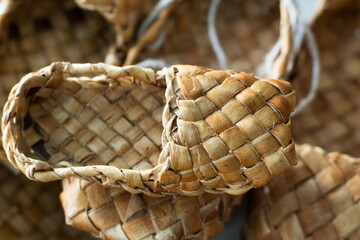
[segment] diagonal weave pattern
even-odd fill
[[[326,153],[323,149],[305,144],[297,147],[299,164],[295,167],[273,179],[268,186],[257,190],[253,195],[251,210],[243,230],[246,239],[269,239],[273,240],[288,239],[355,239],[360,239],[360,189],[359,160],[350,156],[336,152]]]
[[[9,28],[12,32],[4,45],[1,45],[0,60],[0,73],[3,81],[0,81],[1,94],[0,99],[3,105],[11,88],[24,74],[36,70],[53,61],[64,60],[75,62],[95,62],[102,61],[112,40],[111,31],[112,27],[108,27],[97,14],[86,11],[81,11],[75,7],[73,0],[37,0],[36,8],[31,1],[21,1],[21,6],[16,9],[16,17],[12,18]],[[263,56],[276,40],[278,32],[278,1],[261,1],[243,0],[240,4],[230,1],[220,5],[221,12],[226,12],[226,14],[219,14],[217,20],[217,26],[229,58],[232,69],[241,65],[241,69],[252,73]],[[206,22],[206,17],[208,1],[186,1],[173,13],[182,17],[170,26],[169,33],[175,32],[179,34],[168,34],[160,53],[154,52],[148,52],[140,58],[163,56],[168,63],[189,63],[217,67],[217,64],[207,37]],[[47,202],[57,202],[57,193],[51,191],[58,188],[56,184],[45,184],[36,195],[38,201],[44,194],[49,197]],[[39,236],[48,230],[41,228],[36,234],[24,232],[16,228],[12,233],[20,238],[31,239],[31,236]],[[14,177],[12,181],[21,183],[21,186],[28,186],[34,184],[28,181],[20,181],[21,177]],[[1,231],[8,232],[8,220],[1,219]],[[60,228],[63,224],[53,219],[51,215],[47,215],[47,222],[56,222]],[[17,213],[20,217],[25,215],[25,209],[22,205]],[[27,215],[29,222],[33,222],[37,214]],[[80,239],[75,236],[73,229],[73,235],[69,234],[68,239]],[[236,28],[235,35],[228,35]],[[14,206],[14,202],[10,202],[9,207]],[[229,25],[228,21],[234,23]],[[55,35],[57,40],[53,40]],[[41,213],[41,209],[36,208]]]
[[[232,210],[234,206],[239,204],[242,197],[223,194],[216,195],[205,193],[197,197],[175,196],[160,198],[150,197],[143,194],[132,194],[120,188],[105,188],[99,183],[92,181],[91,182],[74,178],[63,179],[63,191],[60,196],[65,211],[66,221],[69,225],[91,233],[101,238],[108,239],[132,239],[136,240],[145,239],[211,239],[218,235],[224,229],[224,224],[229,218]]]
[[[59,60],[68,60],[74,62],[94,62],[101,61],[107,50],[108,45],[111,40],[109,28],[95,14],[75,8],[72,0],[53,1],[48,0],[44,1],[37,0],[36,8],[31,7],[33,1],[22,1],[28,5],[19,7],[10,27],[16,34],[11,35],[7,46],[1,53],[1,78],[7,81],[0,81],[1,87],[1,100],[4,104],[10,88],[25,74],[36,70],[52,61]],[[220,5],[220,12],[226,12],[226,14],[218,14],[217,21],[218,30],[230,61],[230,67],[235,68],[241,67],[243,71],[254,72],[256,66],[275,41],[277,37],[278,18],[278,2],[266,0],[253,1],[249,0],[244,0],[239,3],[232,1],[227,1]],[[180,6],[174,14],[182,16],[177,22],[172,25],[169,31],[179,33],[168,35],[160,54],[170,63],[190,63],[216,67],[217,63],[207,38],[207,33],[205,21],[208,1],[188,1]],[[46,184],[38,195],[44,194],[53,188],[54,184]],[[159,57],[159,53],[149,53],[148,56]],[[50,201],[56,201],[56,194],[53,193]],[[23,181],[25,186],[32,184],[31,183]],[[53,36],[57,36],[57,41],[53,41]],[[19,209],[20,216],[24,209]],[[29,239],[29,235],[22,235]],[[50,25],[45,23],[50,21]]]
[[[200,67],[178,65],[155,73],[153,70],[131,66],[121,68],[103,64],[74,64],[58,62],[35,73],[28,74],[13,89],[5,106],[2,129],[4,134],[3,143],[9,160],[29,177],[42,181],[52,181],[71,176],[91,177],[96,175],[105,184],[112,186],[120,185],[132,192],[143,192],[150,195],[178,193],[188,195],[197,195],[204,191],[216,193],[227,192],[233,194],[242,194],[254,187],[259,187],[267,183],[270,179],[296,163],[294,143],[291,137],[289,115],[294,106],[295,95],[289,83],[278,80],[261,80],[249,74],[232,71],[217,71]],[[162,151],[159,157],[161,140],[160,118],[162,111],[161,98],[164,94],[164,87],[165,79],[167,83],[165,109],[163,115],[163,127]]]
[[[186,191],[198,191],[201,185],[211,188],[219,189],[232,194],[242,194],[251,188],[256,188],[265,184],[273,177],[296,163],[294,144],[291,137],[289,115],[293,108],[295,95],[289,83],[278,80],[265,80],[259,79],[250,74],[234,71],[217,71],[199,67],[185,66],[176,66],[168,69],[167,76],[166,105],[163,116],[164,136],[165,145],[160,158],[160,163],[169,161],[172,169],[180,172],[180,179],[190,179],[179,186]],[[173,182],[167,182],[167,184],[175,183],[176,177]]]
[[[109,88],[103,84],[83,86],[74,82],[65,82],[62,87],[51,90],[44,89],[43,93],[38,92],[36,96],[44,98],[40,101],[35,101],[29,109],[30,117],[34,122],[31,128],[24,127],[24,138],[26,142],[40,158],[55,166],[67,162],[74,165],[106,164],[120,168],[138,168],[137,164],[141,164],[141,168],[150,168],[156,165],[160,153],[162,128],[161,127],[161,115],[163,108],[164,89],[159,88],[149,89],[133,86],[122,86],[115,88]],[[64,89],[69,91],[64,94]]]

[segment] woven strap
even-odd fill
[[[108,56],[107,57],[107,62],[112,64],[121,65],[128,65],[135,64],[138,59],[141,52],[144,48],[155,41],[164,29],[164,27],[169,21],[170,15],[175,6],[175,2],[166,7],[160,12],[158,17],[154,21],[150,23],[147,29],[140,36],[136,36],[140,23],[144,22],[141,15],[148,14],[153,7],[151,1],[132,1],[134,0],[119,1],[109,0],[111,1],[87,0],[74,0],[82,8],[92,10],[96,10],[104,16],[109,22],[113,24],[116,32],[116,41],[114,45],[110,47]]]
[[[280,35],[279,40],[280,46],[280,50],[278,55],[273,61],[271,76],[275,78],[284,78],[287,73],[288,73],[287,69],[288,67],[291,50],[292,34],[289,15],[288,9],[286,7],[283,0],[280,3]]]
[[[0,40],[1,42],[7,33],[7,31],[6,31],[10,16],[10,14],[13,9],[15,4],[14,1],[10,0],[2,0],[0,3],[1,4],[0,17]]]
[[[289,83],[278,80],[261,80],[249,74],[232,71],[217,71],[205,68],[192,66],[175,66],[156,73],[152,70],[133,66],[123,67],[116,67],[104,64],[74,64],[58,62],[37,72],[27,75],[12,90],[4,110],[2,126],[4,147],[10,161],[32,179],[43,181],[51,181],[73,176],[90,177],[98,177],[105,184],[112,186],[120,185],[132,192],[143,192],[149,194],[174,194],[197,195],[205,191],[215,193],[225,192],[233,194],[242,194],[254,187],[259,187],[267,183],[270,179],[296,163],[294,145],[291,135],[289,115],[294,106],[295,96]],[[24,122],[35,95],[39,97],[48,96],[49,90],[58,88],[72,94],[83,88],[114,87],[118,85],[137,86],[165,86],[165,79],[167,84],[166,95],[166,103],[163,115],[163,145],[159,160],[155,162],[154,167],[140,170],[121,168],[106,165],[74,166],[74,161],[62,162],[62,167],[56,167],[46,162],[28,157],[30,151],[25,149],[23,132]],[[47,122],[41,122],[46,129],[53,129],[46,126]],[[148,148],[144,144],[145,156]],[[77,158],[75,153],[71,158]]]
[[[33,94],[40,88],[55,88],[65,82],[64,75],[103,75],[107,77],[99,80],[91,79],[91,82],[101,85],[115,85],[120,83],[129,85],[136,84],[140,85],[142,84],[161,85],[161,82],[155,79],[155,73],[152,69],[140,68],[135,66],[119,67],[100,63],[98,64],[72,64],[64,62],[57,62],[48,67],[43,68],[36,73],[31,73],[25,76],[11,91],[9,95],[9,101],[4,105],[3,122],[3,145],[9,161],[16,167],[20,169],[28,178],[46,182],[60,179],[71,176],[82,176],[86,177],[99,176],[104,176],[106,179],[114,181],[125,181],[127,175],[131,175],[136,171],[130,170],[121,170],[115,167],[102,165],[98,166],[89,166],[62,168],[54,168],[46,162],[28,157],[22,151],[22,135],[23,121],[28,111],[27,107],[31,100],[31,94]],[[83,80],[76,78],[72,81],[84,86],[90,79]]]

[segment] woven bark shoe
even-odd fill
[[[109,239],[129,240],[152,239],[211,239],[218,235],[224,228],[224,224],[229,218],[232,210],[234,206],[240,204],[242,196],[233,196],[226,194],[218,194],[216,195],[205,193],[195,197],[177,196],[169,196],[164,198],[150,197],[144,194],[132,194],[120,188],[106,188],[97,182],[82,180],[74,178],[63,179],[63,191],[60,196],[65,213],[67,224],[81,230],[89,232],[100,238]]]
[[[74,7],[73,0],[59,1],[55,0],[43,1],[35,11],[29,11],[33,7],[29,1],[16,0],[17,4],[13,12],[10,23],[6,30],[12,32],[6,42],[6,47],[0,50],[0,61],[2,65],[0,70],[1,78],[7,81],[0,81],[0,102],[4,104],[11,88],[26,73],[35,71],[53,61],[63,60],[73,62],[97,62],[102,61],[111,42],[113,26],[107,26],[97,13],[89,11],[82,11]],[[241,66],[241,71],[254,72],[258,63],[262,62],[262,58],[272,46],[278,37],[279,20],[279,2],[275,0],[261,0],[257,2],[245,0],[240,3],[227,2],[220,5],[220,11],[227,13],[225,18],[221,17],[219,12],[217,19],[218,32],[229,58],[230,68],[237,68]],[[141,59],[162,57],[167,63],[194,63],[213,67],[217,67],[217,61],[209,44],[206,23],[206,18],[209,2],[197,1],[182,1],[172,13],[179,20],[175,23],[170,21],[167,30],[167,36],[163,46],[157,51],[147,51],[141,53]],[[104,15],[109,14],[107,18],[111,21],[116,19],[117,14],[111,15],[112,6],[103,8]],[[93,5],[99,6],[105,2],[102,1],[91,1]],[[129,23],[125,26],[126,30],[132,23]],[[236,34],[228,35],[236,29]],[[87,0],[80,2],[90,4]],[[145,2],[149,6],[154,3]],[[131,1],[129,6],[136,3]],[[143,11],[152,10],[147,8]],[[231,26],[228,22],[232,22]]]
[[[359,159],[354,158],[337,152],[327,153],[320,148],[305,144],[297,147],[299,164],[288,171],[276,177],[266,186],[253,192],[251,203],[250,212],[243,228],[244,239],[263,239],[280,240],[312,239],[316,240],[325,239],[331,240],[340,239],[360,239],[360,190]]]
[[[143,192],[149,194],[172,194],[197,195],[203,192],[241,194],[254,187],[259,187],[265,184],[273,177],[296,163],[295,147],[291,136],[289,115],[294,106],[294,94],[289,83],[278,80],[261,80],[249,74],[232,71],[217,71],[201,67],[178,65],[155,73],[152,69],[133,66],[119,67],[103,64],[74,64],[58,62],[35,73],[28,74],[12,90],[4,110],[2,125],[4,148],[11,163],[32,179],[43,181],[52,181],[71,176],[90,177],[97,177],[105,184],[111,186],[122,186],[132,192]],[[164,96],[165,85],[167,85],[165,96],[166,102],[164,110],[162,100]],[[160,125],[162,114],[163,133]]]

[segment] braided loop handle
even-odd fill
[[[42,181],[52,181],[68,177],[98,178],[103,184],[111,186],[121,186],[133,193],[142,192],[149,195],[169,194],[198,195],[204,192],[219,193],[242,194],[254,187],[259,187],[265,184],[273,177],[296,163],[296,156],[290,128],[289,116],[295,105],[295,95],[289,83],[279,80],[261,80],[252,75],[229,70],[217,71],[201,67],[180,65],[164,69],[155,73],[153,70],[134,66],[119,67],[103,64],[74,64],[58,62],[35,73],[28,74],[13,89],[5,106],[2,122],[3,144],[10,162],[30,178]],[[71,93],[71,89],[65,87],[73,81],[81,88],[111,88],[117,86],[137,86],[145,89],[166,87],[166,102],[162,119],[163,128],[161,153],[154,168],[129,169],[106,165],[77,166],[71,160],[56,166],[47,162],[29,157],[32,151],[24,148],[24,120],[28,113],[35,95],[45,96],[48,89],[64,88]]]

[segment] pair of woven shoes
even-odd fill
[[[212,238],[220,233],[233,207],[239,204],[241,198],[222,193],[242,194],[254,187],[258,187],[268,182],[275,175],[295,164],[294,142],[291,137],[289,115],[294,106],[296,96],[287,82],[276,80],[260,80],[252,75],[233,71],[215,71],[205,68],[189,66],[176,66],[156,72],[152,70],[132,66],[120,68],[102,64],[72,64],[60,62],[24,77],[19,84],[14,87],[4,108],[3,129],[4,148],[10,161],[30,178],[42,181],[49,181],[65,178],[62,199],[68,223],[102,237],[138,239],[156,237],[161,239],[176,238]],[[109,186],[121,186],[130,193],[118,188],[106,188],[93,181],[67,179],[75,176],[100,181]]]
[[[160,239],[177,238],[212,238],[219,234],[232,209],[242,199],[225,193],[241,195],[253,187],[257,188],[269,182],[272,177],[277,175],[296,163],[295,148],[291,135],[289,115],[294,106],[295,96],[290,84],[284,81],[259,79],[249,74],[232,71],[217,71],[201,67],[179,65],[158,71],[134,66],[119,67],[103,64],[74,64],[58,62],[37,72],[26,75],[12,90],[4,109],[2,127],[4,148],[10,161],[32,179],[50,181],[71,177],[92,178],[112,188],[106,189],[98,183],[81,180],[65,180],[64,186],[66,190],[61,197],[69,224],[107,238],[124,235],[131,239],[140,239],[152,236]]]
[[[63,183],[65,190],[61,196],[69,224],[109,239],[116,238],[125,239],[212,238],[220,232],[234,205],[238,204],[241,198],[219,193],[241,194],[254,187],[259,187],[269,182],[271,178],[295,164],[294,143],[291,138],[289,115],[294,105],[294,95],[288,83],[276,80],[259,80],[251,75],[232,71],[214,71],[200,67],[177,66],[159,72],[133,67],[118,68],[101,64],[73,65],[66,63],[57,63],[36,73],[26,76],[13,90],[5,107],[3,119],[4,146],[10,160],[30,178],[47,181],[76,176],[89,179],[93,177],[108,186],[122,186],[125,190],[118,188],[105,188],[93,181],[70,179],[65,179]],[[346,222],[355,217],[347,212],[356,200],[356,190],[353,186],[356,160],[346,157],[333,157],[329,161],[317,150],[307,146],[298,147],[298,154],[306,166],[300,165],[278,178],[290,182],[289,189],[307,188],[310,184],[319,194],[311,200],[300,200],[298,205],[283,209],[275,205],[289,204],[292,196],[303,195],[295,190],[282,200],[275,189],[271,199],[269,204],[260,204],[263,214],[261,220],[251,220],[247,224],[256,224],[252,229],[261,228],[258,232],[285,239],[300,238],[314,234],[313,238],[331,230],[341,237],[354,236],[353,232],[358,226],[355,221]],[[350,182],[336,197],[351,199],[340,209],[321,202],[321,196],[336,190],[347,178]],[[272,214],[276,215],[276,221],[267,221],[268,225],[257,224]],[[170,196],[159,198],[154,195],[173,193],[192,196]],[[319,206],[308,209],[307,205],[319,200]],[[326,214],[326,220],[317,218],[319,212]],[[302,186],[304,179],[310,179],[307,185]],[[345,214],[340,218],[334,216],[341,212]],[[322,164],[314,167],[312,161]],[[252,232],[246,231],[250,240]],[[311,173],[317,174],[312,181]],[[344,198],[346,189],[350,194]],[[271,182],[270,189],[277,182]],[[255,235],[258,240],[263,235]],[[218,194],[202,193],[205,191]]]

